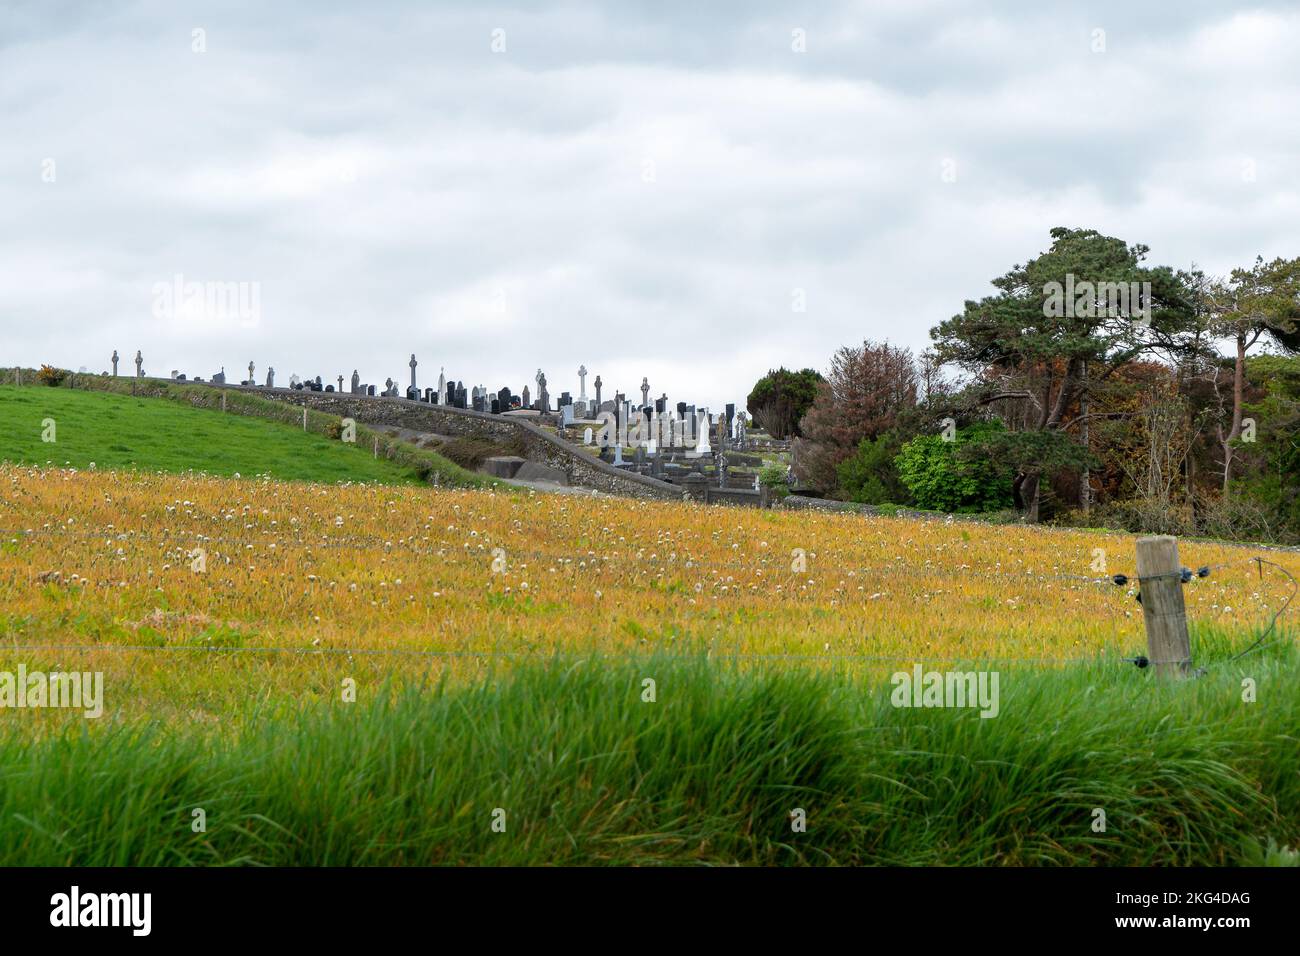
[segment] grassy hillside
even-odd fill
[[[57,388],[0,386],[0,460],[28,464],[100,468],[179,472],[193,470],[217,476],[268,475],[275,478],[331,483],[344,480],[398,484],[422,481],[415,465],[372,456],[371,449],[347,444],[286,424],[155,398],[137,398],[105,392]]]

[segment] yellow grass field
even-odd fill
[[[889,667],[937,659],[1059,662],[1144,652],[1145,638],[1133,589],[1095,581],[1102,548],[1108,574],[1133,574],[1133,537],[1101,532],[799,512],[763,511],[611,498],[98,472],[0,465],[0,626],[7,668],[104,670],[110,718],[165,717],[213,724],[303,699],[335,695],[344,675],[370,686],[385,679],[475,675],[527,655],[646,652],[756,656],[837,667]],[[1181,561],[1192,567],[1232,562],[1185,587],[1194,643],[1213,638],[1245,647],[1290,589],[1280,573],[1261,574],[1249,557],[1265,551],[1183,541]],[[1271,553],[1267,557],[1300,575],[1300,555]]]

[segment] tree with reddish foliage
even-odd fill
[[[874,440],[897,425],[900,413],[916,407],[920,383],[916,363],[909,349],[866,340],[860,347],[844,346],[834,354],[827,378],[819,387],[816,399],[800,424],[804,438],[796,449],[797,472],[803,482],[824,491],[832,490],[837,484],[836,466],[855,453],[864,439]]]

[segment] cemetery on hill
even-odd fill
[[[501,479],[558,484],[587,484],[607,490],[654,497],[673,497],[765,507],[773,502],[768,488],[760,479],[760,471],[777,468],[782,476],[791,476],[790,441],[776,440],[754,428],[744,410],[729,402],[720,413],[686,400],[672,401],[665,391],[655,398],[647,376],[630,394],[616,389],[611,396],[600,374],[595,375],[588,392],[589,371],[584,363],[576,368],[577,394],[566,388],[554,396],[548,375],[540,367],[518,392],[506,384],[495,390],[451,377],[440,367],[436,384],[421,385],[418,359],[412,352],[407,363],[410,378],[404,389],[390,376],[380,385],[365,381],[357,368],[347,375],[304,377],[291,373],[286,385],[277,385],[275,368],[268,366],[259,382],[257,362],[249,361],[246,378],[230,381],[224,366],[206,378],[172,369],[168,381],[254,391],[272,399],[333,411],[342,407],[323,398],[369,399],[390,403],[389,412],[381,415],[371,403],[357,405],[356,419],[394,425],[413,441],[445,438],[445,430],[427,425],[428,418],[412,421],[395,410],[415,406],[481,422],[491,419],[559,440],[570,456],[546,454],[542,464],[507,450],[470,463],[485,473]],[[641,479],[633,482],[587,482],[582,479],[587,461],[599,462],[596,468]],[[501,431],[457,423],[453,433],[501,435]],[[142,350],[135,351],[135,379],[146,380]],[[120,356],[115,349],[107,376],[119,377]]]

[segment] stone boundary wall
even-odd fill
[[[353,419],[372,428],[393,427],[457,436],[486,437],[490,439],[520,439],[526,458],[563,471],[571,484],[620,495],[678,501],[692,497],[686,488],[663,481],[618,469],[574,447],[523,418],[418,402],[402,398],[276,388],[252,387],[226,384],[225,388]]]

